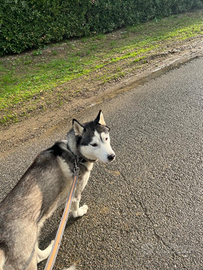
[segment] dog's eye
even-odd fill
[[[106,142],[108,139],[108,137],[106,137],[105,140]]]
[[[94,143],[92,144],[91,145],[91,146],[96,147],[99,145],[95,143]]]

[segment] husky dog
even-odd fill
[[[73,217],[80,217],[87,213],[88,205],[79,206],[81,194],[85,187],[89,178],[94,162],[97,160],[107,163],[115,159],[115,154],[110,145],[109,130],[105,123],[103,115],[101,110],[95,120],[81,125],[77,120],[73,119],[73,126],[67,135],[67,140],[57,142],[50,148],[40,153],[22,177],[17,184],[0,204],[0,270],[37,270],[37,264],[48,257],[51,251],[54,241],[44,250],[40,250],[38,246],[38,239],[41,228],[46,219],[50,217],[53,213],[60,205],[65,203],[67,197],[73,181],[74,163],[77,158],[80,171],[75,193],[71,206],[71,210]]]

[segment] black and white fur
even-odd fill
[[[116,156],[110,145],[109,129],[106,125],[101,110],[95,120],[81,125],[77,120],[73,119],[73,127],[67,135],[67,140],[57,142],[50,148],[40,153],[22,177],[17,184],[0,204],[0,270],[37,270],[37,264],[48,257],[53,246],[53,242],[43,251],[38,248],[38,240],[41,229],[46,219],[50,217],[53,213],[60,205],[65,203],[67,197],[72,183],[75,157],[79,160],[79,164],[80,172],[76,189],[71,208],[72,215],[76,218],[85,215],[88,209],[87,205],[79,206],[81,194],[87,183],[95,161],[99,160],[105,163],[112,161]]]

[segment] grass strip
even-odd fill
[[[118,31],[104,35],[102,34],[91,37],[72,40],[66,40],[62,43],[49,45],[41,49],[15,56],[6,56],[0,58],[0,124],[4,124],[10,121],[18,121],[18,114],[14,109],[20,107],[25,108],[25,115],[26,115],[28,100],[29,102],[29,110],[34,110],[36,106],[35,96],[41,95],[45,92],[51,92],[54,100],[55,93],[54,89],[67,82],[72,81],[82,76],[87,76],[98,69],[103,75],[97,77],[98,84],[125,75],[118,67],[122,67],[123,60],[136,63],[145,58],[146,55],[155,50],[164,50],[163,43],[180,42],[203,34],[203,10],[192,12],[169,17],[134,26],[124,28]],[[115,63],[117,66],[117,74],[109,74],[106,78],[105,73],[108,68],[108,74]]]

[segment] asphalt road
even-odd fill
[[[203,99],[203,57],[184,65],[178,69],[173,70],[164,75],[90,109],[79,120],[90,120],[95,117],[101,107],[106,121],[111,128],[111,142],[117,157],[115,161],[107,166],[100,163],[96,164],[83,196],[82,203],[86,203],[89,207],[88,214],[77,220],[69,219],[58,257],[54,269],[62,269],[76,261],[78,270],[94,269],[115,270],[174,269],[203,270],[203,181],[202,177]],[[20,177],[38,152],[51,145],[54,141],[64,137],[70,125],[56,128],[54,133],[49,133],[40,140],[31,143],[27,143],[0,161],[1,199]],[[59,211],[46,223],[41,236],[41,246],[45,247],[54,236],[60,219]],[[41,263],[38,269],[43,269],[45,264]]]

